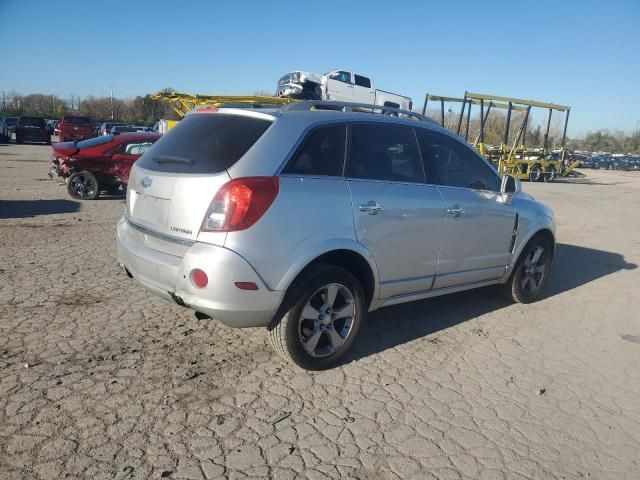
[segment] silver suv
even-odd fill
[[[402,111],[385,111],[386,115],[359,112],[347,103],[338,108],[332,102],[300,102],[281,109],[210,109],[189,115],[159,141],[133,166],[128,186],[126,212],[118,224],[118,260],[125,272],[152,292],[195,311],[199,318],[215,318],[232,327],[267,327],[273,346],[283,357],[306,369],[324,369],[338,362],[352,346],[368,312],[387,306],[499,283],[516,302],[528,303],[538,298],[547,281],[555,249],[553,211],[520,190],[520,182],[511,176],[500,177],[494,168],[464,141],[419,115]]]

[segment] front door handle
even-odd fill
[[[367,204],[363,204],[359,205],[359,211],[371,215],[375,215],[382,211],[383,211],[383,207],[380,205],[375,201],[371,200],[371,201],[367,202]]]
[[[448,208],[447,211],[448,214],[453,216],[457,218],[464,214],[465,212],[462,208],[458,207],[453,207],[455,208]]]

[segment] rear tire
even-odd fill
[[[513,271],[508,281],[502,286],[503,292],[507,297],[518,303],[531,303],[537,300],[540,296],[546,285],[549,276],[553,254],[553,248],[549,241],[541,235],[535,235],[527,244],[523,250]]]
[[[283,358],[307,370],[321,370],[329,368],[337,364],[351,348],[358,334],[366,313],[366,305],[364,292],[358,279],[347,270],[333,265],[319,264],[311,267],[289,290],[281,308],[268,327],[270,340],[274,349]]]
[[[83,171],[72,175],[67,182],[67,189],[70,196],[75,199],[86,200],[91,200],[96,199],[99,195],[100,187],[97,179],[93,173],[87,171]]]
[[[555,180],[557,171],[556,170],[555,166],[551,165],[549,165],[546,170],[544,177],[544,181],[548,183],[552,182]]]

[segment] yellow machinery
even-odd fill
[[[289,98],[284,98],[265,96],[214,95],[205,95],[181,93],[168,91],[161,91],[152,95],[151,98],[168,102],[172,109],[182,118],[190,111],[194,109],[214,108],[224,106],[228,107],[237,106],[260,108],[267,106],[279,106],[288,104],[296,101]]]
[[[522,179],[527,179],[533,181],[551,181],[558,175],[566,176],[581,162],[577,161],[565,167],[566,152],[565,148],[566,134],[570,107],[557,104],[475,93],[465,92],[464,98],[446,97],[426,94],[423,110],[424,115],[429,100],[440,101],[442,125],[444,126],[444,102],[458,102],[462,104],[457,124],[456,133],[460,135],[464,118],[466,112],[466,124],[465,139],[468,140],[471,105],[480,105],[480,133],[473,144],[483,156],[494,163],[501,174],[510,174]],[[526,148],[527,121],[532,107],[545,108],[549,111],[544,139],[543,148]],[[484,131],[488,115],[492,108],[499,108],[507,110],[503,143],[499,146],[485,145]],[[553,110],[565,112],[565,120],[561,147],[559,152],[551,152],[548,147],[549,132],[552,114]],[[512,146],[509,148],[508,141],[511,124],[511,114],[513,110],[525,112],[524,118]]]
[[[427,94],[425,98],[422,114],[426,115],[426,108],[429,101],[435,101],[440,103],[441,125],[445,129],[445,102],[464,103],[462,111],[464,117],[464,108],[468,104],[465,133],[464,136],[465,140],[469,141],[469,132],[471,104],[480,106],[482,102],[477,100],[442,96]],[[484,156],[491,161],[497,163],[499,159],[500,146],[488,145],[484,143],[484,127],[483,127],[473,143],[474,147]],[[486,124],[490,112],[492,108],[509,109],[508,104],[490,101],[485,105],[487,106],[486,113],[483,115],[482,124]],[[526,107],[513,105],[510,109],[518,111],[526,111]],[[461,125],[458,130],[459,135],[460,129]]]

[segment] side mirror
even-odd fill
[[[512,199],[512,197],[521,191],[521,184],[519,179],[511,175],[504,175],[502,178],[500,192],[502,196],[503,203],[510,206]]]

